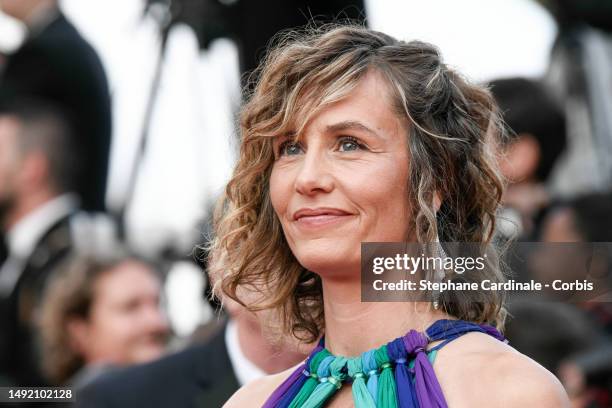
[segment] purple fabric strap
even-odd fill
[[[263,408],[283,408],[289,405],[295,396],[309,377],[304,373],[308,371],[310,362],[314,355],[323,349],[323,340],[322,338],[318,345],[312,351],[305,362],[298,367],[273,393],[266,401],[263,406]]]
[[[415,356],[415,364],[414,368],[415,372],[415,388],[418,401],[420,408],[448,408],[440,386],[431,364],[427,357],[425,350],[428,340],[424,334],[411,329],[402,339],[408,354]]]
[[[503,335],[495,328],[489,325],[485,324],[479,324],[480,328],[482,328],[484,332],[485,333],[503,342],[507,342],[507,340],[504,335]]]
[[[279,403],[283,400],[287,400],[288,395],[284,395],[292,388],[297,388],[298,391],[307,379],[307,378],[303,373],[307,367],[305,363],[303,363],[280,385],[268,399],[263,406],[265,408],[276,408],[280,407]],[[296,385],[296,387],[292,386]]]

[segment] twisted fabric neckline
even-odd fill
[[[434,341],[443,341],[428,351],[437,350],[449,342],[469,332],[479,332],[487,334],[501,341],[506,341],[503,335],[492,326],[459,320],[442,319],[435,322],[424,332],[413,330],[398,338],[376,349],[367,351],[356,357],[333,356],[324,346],[324,337],[303,364],[294,371],[274,392],[264,404],[262,408],[314,408],[323,407],[330,398],[345,384],[352,383],[353,400],[356,408],[448,408],[439,383],[427,355],[427,345]],[[409,360],[414,361],[414,367],[409,367]]]

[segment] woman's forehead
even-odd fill
[[[305,120],[302,126],[297,125],[290,133],[299,138],[309,131],[325,132],[330,133],[349,130],[363,132],[379,137],[397,131],[398,127],[403,127],[402,118],[398,115],[393,103],[389,84],[381,75],[368,73],[356,82],[352,88],[343,95],[337,95],[337,99],[331,98],[327,104],[322,103],[304,116]]]
[[[388,80],[380,73],[374,70],[370,70],[363,75],[347,83],[343,86],[326,89],[321,86],[314,87],[296,102],[293,109],[287,113],[288,119],[284,128],[279,134],[283,136],[300,138],[308,131],[314,128],[318,131],[330,131],[347,129],[369,131],[383,130],[390,127],[395,128],[403,122],[403,118],[399,116],[395,107],[393,92]]]

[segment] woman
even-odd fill
[[[159,303],[161,292],[161,280],[155,267],[140,259],[122,255],[103,257],[95,255],[76,255],[68,259],[51,281],[41,305],[42,364],[49,380],[55,384],[69,384],[77,388],[83,387],[111,367],[140,363],[153,360],[162,356],[165,351],[169,330],[167,322]]]
[[[279,42],[263,63],[256,86],[241,115],[242,142],[240,158],[217,216],[212,269],[217,293],[241,300],[254,310],[267,310],[270,323],[304,341],[322,340],[303,366],[257,381],[236,392],[226,407],[345,406],[485,407],[564,407],[568,401],[558,381],[546,370],[490,334],[500,335],[491,327],[475,323],[503,323],[502,299],[491,293],[485,302],[457,302],[451,292],[431,303],[361,303],[360,298],[360,242],[431,242],[440,241],[489,242],[503,187],[489,149],[499,131],[490,93],[465,81],[442,63],[436,48],[421,42],[400,42],[384,34],[356,26],[325,27],[303,35],[292,33]],[[438,352],[427,352],[438,345]]]

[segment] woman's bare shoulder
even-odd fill
[[[490,378],[489,382],[492,389],[498,389],[500,402],[507,408],[533,406],[545,408],[569,407],[570,403],[567,394],[559,381],[552,373],[530,358],[516,351],[512,353],[506,353],[499,356],[494,367],[489,367]]]
[[[498,406],[508,408],[531,406],[546,407],[569,407],[569,400],[561,384],[555,376],[535,361],[506,344],[481,333],[470,333],[448,344],[447,363],[441,368],[439,377],[447,377],[450,386],[449,391],[456,389],[458,396],[468,394],[492,407]],[[460,385],[456,383],[456,378],[463,378]],[[460,372],[462,376],[457,377]],[[466,393],[468,389],[472,392]]]
[[[296,366],[277,374],[269,375],[253,381],[243,386],[224,404],[224,408],[260,407],[261,408],[267,399],[274,391],[297,367]]]

